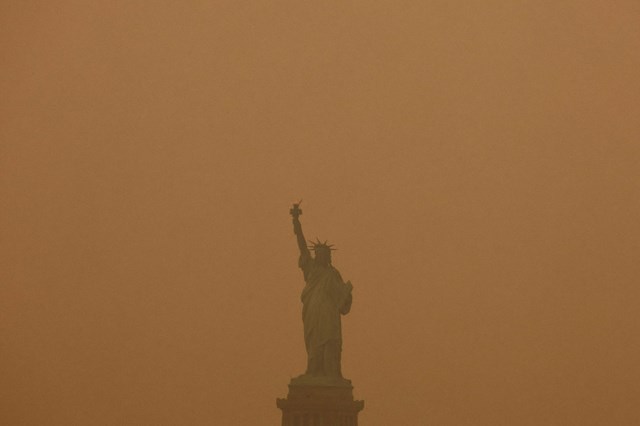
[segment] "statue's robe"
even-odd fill
[[[350,282],[345,283],[337,269],[330,265],[324,266],[318,265],[311,256],[307,254],[300,256],[299,265],[303,272],[306,284],[302,292],[301,298],[303,305],[302,315],[303,319],[305,344],[310,359],[330,343],[331,351],[338,351],[331,356],[336,358],[338,370],[334,373],[340,375],[339,368],[339,363],[342,339],[341,328],[341,316],[349,312],[352,301],[352,286]],[[335,372],[317,371],[310,373],[331,374]]]

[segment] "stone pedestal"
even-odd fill
[[[297,383],[295,378],[289,385],[289,392],[286,399],[277,399],[277,405],[282,411],[282,426],[358,426],[357,416],[364,406],[364,401],[354,401],[352,392],[353,388],[349,382],[338,385],[331,385],[307,383]]]

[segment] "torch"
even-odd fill
[[[295,219],[298,219],[301,214],[302,216],[302,211],[299,207],[302,201],[301,199],[298,203],[294,203],[292,209],[291,207],[290,212],[291,216]]]

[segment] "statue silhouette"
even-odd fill
[[[301,297],[303,305],[302,315],[304,327],[304,337],[307,354],[307,369],[305,374],[297,378],[298,381],[323,382],[335,384],[351,383],[347,380],[342,378],[341,367],[342,336],[341,329],[341,316],[349,312],[352,301],[352,286],[350,282],[344,282],[338,270],[332,266],[331,261],[332,246],[324,242],[317,241],[308,246],[302,230],[302,226],[299,217],[302,213],[298,204],[294,204],[290,212],[293,217],[293,226],[300,252],[299,265],[303,272],[305,284]],[[315,253],[311,255],[310,249]]]

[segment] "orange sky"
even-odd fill
[[[0,356],[0,425],[278,425],[281,417],[274,398],[286,396],[288,380],[306,366],[299,298],[303,283],[288,208],[301,197],[305,235],[335,242],[334,264],[354,286],[353,310],[344,320],[343,372],[355,384],[355,397],[366,401],[360,420],[363,426],[411,425],[617,425],[640,425],[640,261],[640,24],[640,6],[636,0],[605,2],[568,0],[559,2],[473,1],[118,1],[4,2],[0,6]]]

